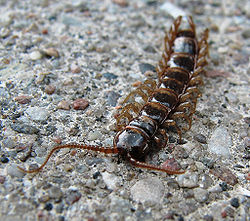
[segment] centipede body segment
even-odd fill
[[[191,17],[187,17],[186,27],[181,29],[182,21],[182,17],[178,17],[174,22],[164,39],[164,51],[157,67],[158,82],[150,79],[147,80],[125,98],[124,103],[136,95],[141,97],[144,103],[140,103],[134,100],[133,102],[124,106],[120,113],[116,118],[117,122],[117,133],[114,138],[113,147],[108,148],[97,146],[73,144],[67,144],[58,146],[53,148],[42,165],[38,169],[30,170],[20,169],[25,172],[30,173],[39,171],[44,167],[54,151],[64,148],[77,148],[84,149],[111,154],[117,153],[126,159],[133,165],[137,167],[160,171],[170,174],[181,174],[185,171],[171,171],[156,165],[152,165],[145,163],[145,158],[155,147],[160,148],[165,147],[168,139],[167,131],[170,126],[175,128],[181,140],[182,130],[187,130],[191,127],[192,117],[196,107],[197,99],[201,94],[197,87],[203,83],[200,74],[204,71],[203,69],[207,62],[206,58],[208,54],[208,28],[204,31],[199,41],[197,39],[195,26]],[[181,118],[187,122],[187,127],[181,128],[177,122]],[[135,114],[134,118],[131,112]]]

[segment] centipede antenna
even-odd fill
[[[42,165],[39,168],[31,170],[27,170],[18,166],[16,167],[20,170],[26,173],[33,173],[41,171],[44,166],[45,166],[52,155],[56,150],[67,148],[72,149],[83,149],[90,150],[98,152],[101,152],[107,154],[114,154],[118,153],[118,152],[117,148],[109,147],[107,148],[98,146],[90,145],[71,144],[70,144],[65,144],[67,145],[60,145],[53,148],[50,152],[46,158],[46,159]]]
[[[175,170],[175,171],[165,169],[161,167],[145,163],[137,160],[133,158],[132,158],[130,154],[128,154],[127,157],[129,162],[136,167],[150,169],[150,170],[154,170],[164,172],[170,175],[177,174],[183,174],[186,172],[184,171],[179,171]]]

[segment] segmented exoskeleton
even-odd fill
[[[45,165],[54,151],[64,148],[78,148],[101,152],[108,154],[117,153],[127,159],[133,166],[161,171],[171,174],[180,174],[185,171],[171,171],[161,167],[144,163],[145,158],[156,146],[159,148],[165,147],[168,137],[164,129],[170,126],[175,126],[181,140],[181,130],[176,120],[183,117],[188,123],[187,131],[191,126],[191,117],[195,110],[197,99],[200,95],[198,87],[203,82],[199,74],[203,72],[203,68],[206,64],[206,57],[208,54],[208,45],[207,41],[208,35],[208,30],[206,29],[203,34],[200,41],[197,40],[196,35],[195,26],[191,17],[187,17],[188,28],[180,28],[182,17],[178,17],[174,22],[168,34],[167,33],[164,40],[165,48],[162,57],[157,68],[158,80],[158,84],[153,80],[147,80],[134,91],[133,91],[125,98],[124,103],[136,94],[142,97],[144,104],[135,101],[125,106],[117,117],[117,128],[118,132],[114,138],[113,147],[106,148],[98,146],[71,144],[61,145],[53,148],[42,165],[38,169],[32,170],[25,170],[20,168],[22,171],[30,173],[40,171]],[[122,123],[124,119],[128,121],[128,124]],[[135,113],[136,117],[131,114],[131,111]]]

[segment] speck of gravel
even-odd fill
[[[177,181],[180,187],[192,188],[197,187],[198,187],[198,175],[194,173],[189,174],[185,173],[187,174],[182,174],[178,176],[177,177]]]
[[[86,99],[80,98],[79,98],[74,101],[73,102],[72,107],[73,105],[73,109],[78,110],[84,110],[88,107],[89,103]]]
[[[180,187],[177,181],[173,179],[171,179],[167,181],[168,188],[169,187],[175,189],[180,189]]]
[[[181,201],[179,204],[179,208],[182,212],[183,215],[187,215],[195,211],[196,209],[197,211],[198,206],[195,200],[196,199],[187,199],[189,200]]]
[[[150,177],[152,178],[147,178],[137,181],[131,188],[131,195],[134,201],[145,203],[146,201],[150,201],[153,203],[159,203],[163,200],[164,192],[165,192],[164,189],[165,189],[161,180],[156,177]]]
[[[214,220],[212,215],[206,215],[203,217],[204,221],[213,221]]]
[[[188,158],[189,155],[188,154],[184,148],[178,145],[179,146],[175,146],[175,148],[173,152],[172,153],[173,156],[178,159],[184,159]]]
[[[214,182],[213,183],[213,179],[207,174],[203,174],[205,175],[202,175],[201,180],[200,187],[204,188],[202,189],[207,189],[212,186]]]
[[[99,140],[101,138],[102,134],[98,131],[90,131],[88,136],[88,140],[91,141]]]
[[[91,166],[103,163],[105,161],[101,158],[94,157],[90,158],[86,158],[86,164],[89,166]]]
[[[0,176],[0,184],[3,184],[5,182],[6,178],[5,176],[1,175]]]
[[[227,191],[228,190],[228,186],[226,182],[223,182],[218,185],[221,187],[222,191]]]
[[[177,161],[173,158],[166,160],[161,166],[162,168],[172,171],[177,171],[181,169],[181,167]]]
[[[49,112],[46,108],[36,107],[30,107],[25,111],[26,113],[27,114],[28,114],[31,119],[31,120],[35,121],[39,121],[40,122],[45,121],[47,120],[49,116]]]
[[[51,211],[53,209],[53,205],[50,203],[46,203],[44,209],[48,211]]]
[[[108,93],[107,91],[105,98],[106,96],[107,105],[109,105],[113,107],[115,107],[117,103],[118,98],[119,100],[120,95],[121,94],[119,94],[114,91],[109,91]]]
[[[21,95],[16,97],[15,96],[15,101],[19,103],[20,104],[25,104],[30,103],[32,97],[27,95]]]
[[[141,63],[140,65],[139,63],[139,68],[142,74],[145,74],[146,71],[154,71],[155,72],[156,71],[155,66],[152,65],[147,63]]]
[[[228,168],[222,167],[217,167],[213,169],[210,169],[210,173],[211,173],[215,176],[216,176],[227,183],[233,186],[237,183],[238,183],[238,179],[237,178]]]
[[[113,190],[113,189],[117,189],[118,184],[121,182],[119,178],[115,175],[111,173],[105,172],[103,173],[101,173],[104,183],[107,185],[108,189]]]
[[[19,122],[14,122],[14,123],[10,125],[13,130],[19,133],[30,134],[35,134],[39,133],[39,129],[36,128],[36,127],[29,125]]]
[[[157,53],[156,52],[155,48],[150,45],[145,46],[143,49],[145,52],[153,53]]]
[[[245,137],[244,140],[244,145],[247,149],[248,148],[250,147],[250,137]]]
[[[65,100],[63,100],[59,102],[57,106],[58,109],[66,110],[70,110],[70,102]]]
[[[240,206],[239,201],[239,199],[237,198],[232,198],[230,202],[231,206],[236,207],[234,208],[238,208]]]
[[[206,202],[208,199],[208,197],[209,195],[207,190],[200,188],[195,188],[194,191],[194,197],[197,202],[202,203]]]
[[[47,57],[53,57],[58,58],[59,57],[59,53],[57,49],[53,48],[46,48],[48,49],[44,49],[43,52]]]
[[[98,171],[93,174],[93,179],[96,179],[102,174]]]
[[[51,95],[55,92],[56,88],[54,85],[47,85],[45,88],[45,93],[49,95]]]
[[[12,149],[16,147],[16,142],[10,137],[5,138],[2,142],[3,146],[6,148]]]
[[[196,134],[194,137],[194,139],[203,144],[206,144],[207,142],[206,137],[204,135],[200,134]]]
[[[232,145],[231,137],[227,129],[221,126],[222,127],[218,127],[213,133],[208,143],[208,150],[212,151],[211,152],[221,156],[228,157],[226,158],[230,157],[230,154],[229,149]]]
[[[4,163],[4,164],[9,162],[9,160],[4,154],[0,159],[1,162]]]
[[[77,190],[69,190],[67,194],[66,193],[66,198],[65,200],[68,205],[71,205],[78,201],[81,197],[83,195]]]
[[[103,77],[109,80],[112,80],[117,78],[118,76],[112,73],[108,72],[107,72],[103,74]]]
[[[211,169],[211,167],[212,169],[215,163],[214,159],[210,159],[210,158],[205,157],[201,159],[201,162],[207,167]]]
[[[34,51],[29,54],[30,59],[36,61],[34,60],[39,60],[43,57],[42,53],[39,52],[41,51]]]
[[[12,165],[8,165],[7,168],[7,174],[11,176],[12,177],[23,178],[26,174],[18,169],[17,166],[18,165],[10,164]]]
[[[246,39],[250,38],[250,30],[246,30],[242,32],[242,36],[245,40]]]

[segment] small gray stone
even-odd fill
[[[32,120],[37,121],[46,121],[49,116],[49,114],[48,110],[44,109],[46,108],[36,107],[29,107],[26,111],[26,112]]]
[[[212,152],[218,155],[220,155],[228,158],[230,155],[229,149],[232,145],[231,137],[226,128],[222,127],[218,127],[213,133],[208,143],[208,149]]]
[[[16,122],[10,125],[11,129],[12,129],[17,132],[19,133],[30,134],[37,134],[39,131],[40,130],[32,126],[18,122]]]
[[[117,101],[120,96],[121,95],[113,91],[109,91],[106,95],[107,105],[109,105],[113,107],[115,107],[117,103]]]
[[[250,30],[249,29],[242,32],[242,37],[246,39],[250,38]]]
[[[213,180],[209,175],[205,174],[204,175],[203,174],[201,178],[201,182],[200,186],[205,189],[206,189],[212,186],[213,184]]]
[[[101,133],[98,131],[91,131],[88,136],[88,140],[91,141],[97,140],[101,138]]]
[[[208,191],[204,189],[200,188],[195,188],[194,191],[194,197],[196,201],[202,203],[206,201],[207,201],[209,194],[208,196]]]
[[[103,77],[109,80],[112,80],[117,78],[118,76],[112,73],[108,72],[107,72],[103,74]]]
[[[21,178],[25,176],[25,173],[24,173],[16,167],[18,166],[14,164],[11,165],[8,165],[7,168],[7,174],[11,176],[12,177],[14,177]]]
[[[31,60],[38,60],[42,58],[42,53],[41,53],[38,51],[34,51],[30,53],[29,56]]]
[[[147,71],[155,71],[155,67],[153,65],[146,63],[141,63],[140,65],[139,63],[139,68],[142,74],[143,74]]]
[[[178,176],[177,179],[177,183],[178,181],[179,186],[189,188],[193,188],[198,186],[198,175],[194,173],[190,174],[183,174]]]
[[[163,200],[164,192],[164,186],[161,181],[157,178],[155,177],[151,177],[153,178],[149,178],[143,179],[137,182],[132,186],[131,191],[132,198],[136,201],[144,203],[144,202],[149,201],[155,203],[159,203]]]
[[[108,188],[109,189],[111,189],[112,190],[117,188],[117,183],[118,185],[121,180],[118,177],[113,174],[106,172],[103,173],[101,173],[104,181]]]
[[[63,195],[63,193],[61,189],[58,187],[54,186],[49,189],[49,194],[50,198],[54,199],[58,202],[59,202]]]

